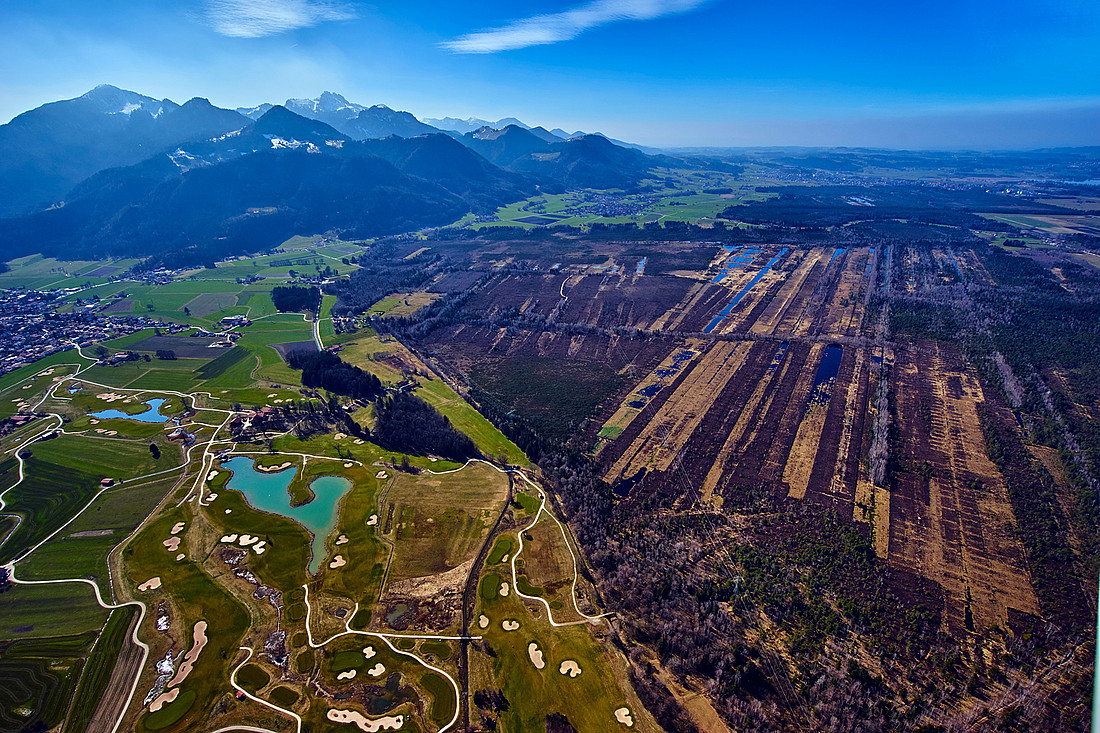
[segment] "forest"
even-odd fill
[[[281,312],[319,311],[321,300],[321,290],[315,286],[304,287],[300,286],[275,286],[272,290],[271,296],[277,310]]]
[[[287,353],[287,362],[293,368],[302,370],[302,384],[307,387],[321,389],[356,399],[369,400],[373,399],[382,393],[382,385],[376,376],[341,360],[335,353],[296,350]]]
[[[375,425],[371,433],[372,439],[385,449],[420,455],[434,455],[460,462],[479,454],[470,437],[454,428],[446,417],[441,415],[430,405],[414,395],[399,392],[384,397],[375,404]]]

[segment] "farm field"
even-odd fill
[[[902,206],[905,195],[882,183],[865,195],[827,176],[803,186],[754,162],[753,153],[725,172],[660,169],[636,191],[546,193],[497,210],[497,220],[360,242],[298,236],[270,252],[141,280],[120,279],[129,261],[67,262],[31,257],[13,261],[0,284],[55,289],[66,310],[154,316],[162,322],[121,338],[69,349],[0,377],[0,727],[108,731],[393,729],[426,731],[807,730],[1084,730],[1095,632],[1097,411],[1096,316],[1100,279],[1085,240],[1052,238],[1086,233],[1088,215],[1055,214],[1029,199],[990,214],[952,187],[912,185],[914,199],[960,196],[957,207]],[[305,275],[323,289],[318,312],[277,312],[272,291]]]
[[[1013,277],[997,248],[882,243],[836,246],[763,244],[698,248],[581,239],[547,257],[519,241],[506,261],[493,241],[468,254],[485,272],[460,312],[415,341],[434,367],[465,387],[482,411],[544,460],[553,439],[587,447],[594,469],[611,489],[620,534],[637,533],[644,552],[654,553],[651,536],[626,519],[636,514],[657,522],[701,522],[686,534],[717,554],[699,573],[722,599],[746,579],[760,561],[744,547],[764,547],[765,556],[812,558],[820,522],[842,521],[847,541],[865,547],[890,603],[919,609],[922,627],[947,639],[979,638],[1006,645],[1046,618],[1067,632],[1088,615],[1078,603],[1088,583],[1056,576],[1057,568],[1081,568],[1086,554],[1074,529],[1062,555],[1036,570],[1037,542],[1019,534],[1028,517],[1018,478],[1033,470],[1058,498],[1058,526],[1074,526],[1065,461],[1037,444],[1032,421],[1047,419],[1010,403],[974,337],[961,341],[965,287],[992,289]],[[789,610],[792,596],[814,609],[812,598],[793,588],[785,601],[758,587],[751,611],[737,614],[747,639],[765,638],[780,657],[769,660],[769,680],[822,674],[809,638],[834,638],[830,630],[807,631],[829,614]],[[531,556],[518,581],[521,591],[557,602],[557,565]],[[1036,262],[1068,289],[1090,275],[1050,249],[1036,249]],[[856,626],[877,602],[852,589],[838,599],[837,624]],[[1004,439],[1026,447],[1017,470],[990,453],[990,414],[997,415]],[[621,602],[646,607],[641,594],[621,590],[624,570],[605,569]],[[598,536],[584,513],[601,500],[577,497],[575,523]],[[716,714],[687,688],[680,692],[700,721]],[[777,516],[793,548],[773,536],[762,516]],[[873,638],[908,634],[885,619]],[[981,697],[960,691],[957,704],[978,709]],[[1017,668],[1011,682],[988,683],[1001,691],[1030,674]],[[872,641],[844,654],[875,655]],[[923,666],[912,679],[933,679],[939,672]],[[770,615],[795,612],[798,621],[773,622]],[[878,658],[875,674],[887,674],[891,664]],[[840,588],[850,581],[842,573],[831,576]],[[640,634],[654,633],[639,615]]]

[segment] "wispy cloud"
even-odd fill
[[[356,16],[354,9],[346,4],[324,0],[206,0],[206,19],[219,34],[233,37],[252,38],[274,35],[293,30],[314,26],[327,21],[349,20]]]
[[[457,53],[492,53],[569,40],[592,28],[615,22],[629,20],[648,20],[695,9],[709,0],[595,0],[559,13],[539,15],[515,21],[503,26],[467,34],[441,45]]]

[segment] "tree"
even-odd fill
[[[159,459],[161,454],[158,446],[154,443],[149,443],[149,450],[152,455],[153,459]]]
[[[94,351],[98,358],[102,360],[106,358],[108,354],[107,348],[102,345],[97,345]]]
[[[176,360],[177,358],[176,354],[174,350],[166,349],[161,349],[156,351],[156,357],[161,360]]]

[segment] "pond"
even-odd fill
[[[770,259],[768,263],[752,278],[750,282],[741,289],[718,315],[713,318],[706,328],[704,328],[704,333],[710,334],[721,322],[726,316],[730,315],[735,307],[760,279],[762,279],[770,270],[783,256],[787,252],[788,248],[783,246],[779,254]]]
[[[102,419],[114,419],[118,418],[135,420],[149,423],[164,422],[170,419],[171,415],[165,415],[160,412],[160,408],[167,400],[158,398],[156,399],[151,399],[144,403],[149,408],[140,414],[128,414],[120,410],[114,409],[103,410],[99,412],[89,413],[91,417]]]
[[[223,463],[223,467],[233,473],[225,488],[240,491],[249,505],[256,509],[290,518],[306,528],[312,535],[312,556],[308,567],[311,574],[316,574],[325,556],[325,540],[335,527],[338,516],[339,502],[351,487],[351,481],[339,476],[324,476],[316,479],[309,485],[316,498],[307,504],[292,508],[288,487],[297,473],[296,469],[291,468],[278,472],[269,473],[256,470],[253,459],[239,455]]]

